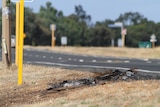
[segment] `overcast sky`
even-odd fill
[[[92,19],[93,22],[98,21],[102,21],[106,19],[110,19],[114,20],[119,17],[120,14],[124,14],[126,12],[130,12],[128,11],[135,12],[139,12],[150,20],[152,20],[156,22],[160,22],[160,9],[159,11],[160,5],[160,0],[35,0],[31,3],[25,3],[25,6],[32,8],[33,8],[34,12],[38,12],[41,5],[45,6],[46,2],[48,1],[52,2],[52,6],[59,10],[62,10],[65,16],[69,15],[74,12],[74,9],[75,5],[82,5],[84,10],[88,13],[87,14],[91,15]],[[1,2],[3,1],[1,0],[0,0]]]

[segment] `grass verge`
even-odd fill
[[[28,65],[24,65],[23,74],[23,85],[19,86],[17,84],[17,69],[14,65],[10,70],[4,70],[2,65],[0,62],[0,107],[6,106],[11,107],[104,107],[108,106],[109,107],[160,107],[160,80],[147,80],[129,81],[131,82],[123,81],[114,81],[116,82],[107,81],[102,85],[97,85],[92,87],[88,86],[75,89],[60,91],[62,92],[57,92],[43,93],[48,87],[50,83],[57,83],[66,80],[71,80],[91,77],[96,76],[96,74],[89,72],[70,70],[63,69],[51,67],[41,66]],[[74,53],[79,54],[87,54],[92,55],[124,57],[143,58],[160,58],[160,48],[150,49],[121,48],[106,48],[96,47],[98,48],[90,47],[57,47],[53,48],[47,47],[28,47],[35,49],[45,49],[53,51],[62,52]]]
[[[160,47],[152,48],[154,49],[150,48],[130,48],[124,47],[126,48],[114,47],[67,47],[69,46],[65,47],[56,47],[52,48],[48,46],[44,47],[45,46],[41,47],[42,46],[35,47],[25,46],[25,48],[30,48],[43,50],[45,49],[53,51],[61,52],[65,52],[66,54],[66,52],[70,53],[81,54],[93,55],[106,56],[121,57],[138,58],[156,58],[160,59]]]
[[[149,80],[129,81],[131,82],[123,81],[115,81],[117,82],[106,81],[106,83],[102,85],[90,86],[83,87],[75,89],[60,91],[62,92],[58,92],[42,93],[47,88],[49,83],[55,83],[60,82],[66,80],[71,80],[96,76],[94,73],[81,71],[68,70],[57,68],[41,66],[28,65],[24,65],[23,81],[24,81],[22,86],[17,86],[17,72],[16,67],[13,67],[9,70],[4,70],[0,69],[0,107],[6,106],[17,107],[107,107],[105,106],[112,107],[145,107],[147,106],[152,107],[156,107],[160,106],[160,80]]]

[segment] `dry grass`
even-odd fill
[[[94,86],[95,87],[90,87],[79,89],[73,91],[69,91],[67,95],[60,98],[56,98],[56,99],[53,98],[48,101],[37,103],[39,104],[33,104],[29,105],[24,104],[23,106],[21,104],[21,107],[158,107],[160,106],[160,87],[159,85],[160,81],[152,80],[148,81],[144,81],[124,82],[119,82],[111,83],[113,82],[108,82],[104,85]]]
[[[27,107],[107,107],[105,106],[112,107],[147,107],[145,106],[152,107],[156,107],[160,106],[160,80],[152,80],[142,81],[144,80],[128,82],[123,81],[111,82],[107,82],[103,85],[99,85],[91,87],[82,87],[77,89],[67,90],[60,92],[56,93],[42,94],[42,92],[48,87],[48,83],[56,83],[65,80],[70,80],[81,78],[86,78],[95,76],[94,73],[78,71],[61,69],[57,68],[38,66],[28,65],[24,65],[24,71],[23,75],[24,83],[22,86],[17,86],[17,74],[16,67],[13,67],[9,70],[4,70],[0,69],[0,106]]]
[[[31,103],[36,102],[39,100],[44,100],[48,98],[39,98],[39,96],[37,100],[37,96],[41,95],[41,91],[43,91],[47,89],[50,83],[57,83],[66,80],[71,80],[83,78],[86,78],[94,76],[94,74],[89,72],[83,72],[71,70],[67,70],[63,69],[50,67],[38,66],[28,65],[24,65],[23,74],[23,84],[22,86],[18,86],[17,83],[17,70],[15,66],[14,66],[9,70],[3,70],[2,68],[2,64],[0,63],[0,103],[0,107],[3,107],[5,103],[6,106],[16,103]],[[57,95],[55,96],[59,96],[61,95]]]
[[[121,57],[138,58],[160,58],[160,47],[154,48],[155,49],[149,48],[126,48],[110,47],[56,47],[52,48],[48,46],[44,47],[35,47],[25,46],[25,48],[43,49],[46,49],[60,52],[64,52],[80,54],[94,55],[107,56]]]

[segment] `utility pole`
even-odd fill
[[[11,58],[11,33],[10,18],[10,0],[2,0],[2,63],[6,66],[4,67],[9,68],[11,65],[11,61],[12,63]]]

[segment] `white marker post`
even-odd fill
[[[155,42],[157,42],[157,40],[155,34],[152,34],[150,38],[150,42],[152,42],[152,48],[156,47],[155,46]]]
[[[62,36],[61,39],[61,44],[62,46],[66,46],[67,44],[67,37],[66,36]]]

